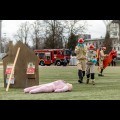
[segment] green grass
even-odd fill
[[[85,83],[81,84],[78,84],[77,67],[75,66],[69,66],[65,67],[61,66],[61,67],[50,66],[46,66],[44,67],[40,67],[39,71],[40,77],[40,84],[47,83],[60,79],[66,80],[65,81],[73,84],[73,89],[71,92],[57,93],[48,93],[30,94],[25,94],[23,91],[23,89],[12,89],[11,87],[7,93],[5,87],[4,89],[3,76],[3,70],[4,69],[0,68],[0,100],[120,100],[120,67],[107,67],[104,72],[105,77],[98,77],[98,74],[97,67],[95,68],[96,70],[95,74],[96,84],[94,87],[91,83],[87,85]],[[86,80],[86,76],[84,79],[84,83]]]

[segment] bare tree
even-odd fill
[[[8,46],[10,39],[5,37],[1,39],[1,49],[2,47],[1,51],[4,53],[6,53],[8,50]]]
[[[86,31],[84,30],[87,30],[87,25],[86,21],[80,20],[66,20],[64,21],[65,27],[66,30],[65,30],[68,34],[68,45],[67,45],[69,49],[74,50],[76,43],[77,45],[77,40],[79,36],[77,35],[82,33]]]
[[[29,41],[28,39],[30,34],[30,26],[29,22],[25,21],[27,22],[21,24],[18,29],[16,34],[14,36],[16,40],[17,41],[21,41],[25,44],[28,45]]]
[[[53,48],[51,49],[59,48],[63,48],[63,39],[62,41],[63,37],[63,30],[64,28],[61,22],[62,21],[56,20],[44,20],[44,21],[46,25],[46,31],[45,36],[46,40],[45,43],[45,48]]]
[[[38,49],[43,48],[41,46],[44,41],[43,42],[44,39],[42,34],[44,33],[44,28],[43,30],[44,26],[44,25],[41,20],[36,20],[31,26],[32,28],[32,32],[31,36],[33,41],[33,45],[35,49]]]
[[[79,34],[85,32],[83,31],[87,30],[87,22],[84,20],[65,20],[64,23],[66,30],[67,34],[68,32],[70,36],[72,32],[74,34]]]
[[[105,53],[108,54],[111,52],[112,48],[112,38],[111,40],[109,32],[107,32],[105,38],[104,43],[103,41],[103,46],[107,47],[106,48],[106,49]]]

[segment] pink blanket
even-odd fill
[[[65,92],[73,90],[72,89],[72,84],[67,83],[63,80],[57,80],[57,81],[46,84],[39,85],[37,86],[29,87],[24,89],[24,93],[28,93],[33,94],[38,93],[42,93],[57,92]]]

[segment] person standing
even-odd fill
[[[103,66],[103,61],[107,55],[108,54],[104,54],[104,53],[106,49],[106,47],[102,47],[100,51],[99,58],[99,62],[100,74],[99,72],[98,76],[105,76],[102,74],[104,69]]]
[[[86,73],[87,79],[86,84],[90,83],[89,82],[90,77],[91,75],[92,84],[95,85],[95,72],[94,68],[95,70],[95,65],[97,62],[96,53],[95,48],[91,43],[89,47],[88,46],[87,56],[87,60],[86,65],[87,63],[86,69]]]
[[[84,41],[81,37],[78,41],[78,43],[76,47],[75,46],[75,50],[77,61],[78,74],[79,80],[78,81],[79,83],[83,83],[83,79],[85,75],[86,61],[86,56],[87,48],[84,44]]]
[[[113,50],[116,52],[113,54],[111,65],[112,63],[112,66],[116,66],[117,58],[117,51]]]

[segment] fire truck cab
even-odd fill
[[[59,66],[64,64],[66,60],[68,64],[70,60],[70,57],[71,53],[69,49],[44,49],[42,50],[34,50],[35,54],[39,57],[39,65],[44,66],[45,65],[49,65],[53,64]]]

